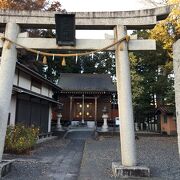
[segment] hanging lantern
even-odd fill
[[[61,64],[62,66],[66,66],[66,61],[64,56]]]
[[[43,64],[47,64],[47,57],[45,55],[43,58]]]

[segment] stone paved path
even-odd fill
[[[50,142],[41,144],[33,153],[32,155],[28,156],[7,156],[5,157],[20,159],[16,162],[15,162],[11,173],[2,179],[5,180],[62,180],[77,180],[81,163],[85,141],[87,138],[91,137],[92,132],[72,132],[67,135],[65,140],[60,139],[54,140]]]
[[[76,180],[79,174],[79,170],[83,152],[85,140],[72,140],[62,152],[61,150],[61,155],[56,158],[51,165],[46,174],[47,174],[47,176],[52,178],[53,179],[57,179],[57,180],[61,179]]]

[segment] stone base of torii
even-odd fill
[[[115,50],[116,63],[117,88],[120,119],[120,127],[121,155],[122,163],[113,162],[112,165],[114,176],[149,176],[150,172],[149,168],[137,166],[136,155],[136,149],[134,129],[134,123],[132,103],[131,83],[130,74],[130,70],[128,54],[128,50],[155,50],[154,41],[150,40],[134,40],[136,41],[130,40],[128,44],[127,41],[120,42],[115,48],[110,50]],[[99,13],[101,12],[90,13],[86,12],[76,13],[76,26],[80,29],[106,29],[114,28],[115,39],[111,41],[122,39],[122,37],[126,36],[127,32],[126,28],[136,28],[140,29],[152,27],[160,20],[164,19],[169,13],[171,9],[170,7],[165,7],[156,9],[127,12],[107,12]],[[6,24],[6,28],[5,35],[6,37],[27,47],[41,50],[50,49],[59,49],[55,42],[55,39],[35,38],[23,37],[19,35],[21,25],[27,29],[32,27],[41,28],[53,28],[55,25],[54,16],[55,12],[28,12],[12,11],[0,11],[1,15],[0,24]],[[8,45],[8,41],[0,42],[0,46],[3,47],[0,69],[0,117],[4,117],[0,119],[0,162],[2,162],[2,156],[4,147],[4,143],[7,125],[8,114],[12,89],[13,83],[13,78],[15,70],[15,66],[17,57],[17,50],[14,44]],[[106,44],[107,40],[89,40],[84,41],[78,40],[76,47],[61,47],[61,49],[84,50],[100,49],[102,45]],[[46,47],[48,43],[49,47]]]

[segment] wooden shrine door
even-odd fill
[[[80,100],[76,100],[74,101],[73,110],[73,120],[79,120],[79,121],[83,119],[86,121],[91,120],[95,120],[95,105],[94,100],[85,100],[84,103]]]

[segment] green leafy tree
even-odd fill
[[[167,50],[164,49],[162,44],[159,42],[157,42],[157,50],[155,51],[134,52],[134,54],[139,60],[139,61],[136,73],[144,77],[140,84],[143,88],[145,93],[144,96],[146,102],[150,105],[162,105],[164,104],[168,94],[171,92],[169,92],[170,90],[173,94],[173,83],[172,69],[171,64],[172,66],[172,61],[170,61]],[[137,35],[141,38],[150,36],[150,32],[144,31],[139,31]],[[173,98],[172,100],[172,104],[174,102]],[[147,100],[148,97],[148,102]]]
[[[103,52],[97,53],[92,57],[91,55],[84,57],[83,56],[81,61],[82,63],[82,71],[85,73],[107,73],[112,75],[113,77],[115,74],[115,57],[113,52],[106,51],[108,52]]]

